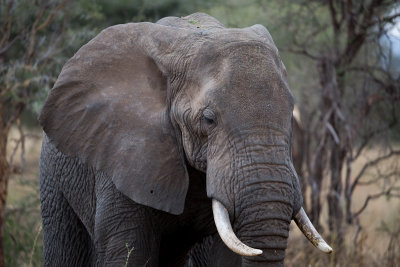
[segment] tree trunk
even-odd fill
[[[342,171],[345,153],[337,144],[332,144],[330,164],[331,170],[331,179],[330,190],[328,196],[329,215],[328,220],[329,228],[331,232],[335,234],[335,240],[331,240],[336,244],[336,249],[340,248],[340,247],[344,240],[342,227],[343,223],[343,212],[341,204],[342,202]]]
[[[5,248],[4,247],[4,236],[5,214],[6,205],[7,191],[8,182],[9,174],[9,165],[7,159],[6,153],[7,147],[7,139],[9,130],[6,126],[3,120],[2,106],[0,104],[0,266],[5,266],[4,257]]]
[[[327,197],[329,214],[328,219],[329,228],[334,237],[335,247],[340,248],[343,242],[343,234],[342,230],[343,220],[343,212],[341,207],[343,186],[342,185],[342,172],[344,160],[347,152],[345,143],[346,139],[344,133],[343,118],[341,118],[341,109],[342,95],[337,80],[337,75],[335,61],[331,58],[323,58],[319,64],[319,70],[320,82],[322,89],[322,110],[323,118],[321,121],[321,126],[324,130],[323,133],[327,141],[325,151],[327,152],[326,156],[329,160],[330,176],[331,176],[329,193]]]
[[[315,156],[314,155],[313,166],[311,172],[310,178],[311,190],[311,200],[310,215],[310,219],[314,226],[318,231],[322,230],[319,222],[321,210],[321,200],[320,198],[322,185],[323,175],[323,170],[324,152],[325,151],[321,150],[317,152]]]

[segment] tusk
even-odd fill
[[[259,249],[255,249],[248,246],[242,243],[233,232],[231,224],[229,218],[228,212],[221,202],[215,199],[212,200],[212,205],[214,220],[219,234],[222,240],[229,249],[238,254],[244,256],[256,256],[262,254],[263,251]]]
[[[294,219],[297,225],[310,242],[316,247],[320,249],[322,251],[328,254],[332,252],[332,248],[326,243],[317,231],[309,219],[305,212],[303,208],[301,208],[299,212],[296,214]]]
[[[300,129],[304,129],[303,128],[302,122],[300,116],[300,112],[297,106],[298,105],[295,105],[293,111],[293,117],[299,126]]]

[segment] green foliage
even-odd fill
[[[72,38],[67,38],[70,32],[66,30],[68,25],[66,22],[67,16],[70,15],[64,7],[63,1],[37,1],[21,0],[19,1],[6,1],[0,10],[0,25],[9,25],[2,31],[5,42],[2,42],[0,47],[3,52],[0,56],[0,87],[3,92],[7,92],[1,99],[2,104],[6,109],[6,113],[12,114],[16,107],[22,107],[37,112],[49,90],[53,85],[57,76],[60,71],[63,64],[70,55],[69,51],[77,49],[83,42],[72,34]]]
[[[191,13],[201,11],[210,6],[211,6],[212,0],[196,0],[192,1],[180,0],[156,0],[152,1],[138,0],[118,0],[114,1],[98,0],[96,6],[103,19],[102,20],[103,25],[113,25],[122,23],[148,21],[155,22],[163,17],[172,16],[185,16]],[[82,1],[88,4],[94,1]]]

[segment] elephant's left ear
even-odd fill
[[[165,53],[167,57],[175,50],[170,46],[176,42],[179,34],[171,28],[150,23],[132,24],[113,26],[105,30],[83,47],[65,65],[41,112],[39,119],[44,130],[51,141],[60,151],[69,156],[78,158],[92,167],[109,175],[112,179],[118,190],[136,202],[174,214],[183,213],[185,199],[188,187],[188,176],[184,161],[183,153],[170,119],[167,101],[168,83],[164,68],[158,55]]]

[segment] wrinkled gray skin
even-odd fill
[[[290,141],[293,99],[287,84],[285,69],[268,31],[260,24],[244,29],[228,29],[208,15],[197,13],[184,18],[167,17],[155,24],[143,23],[119,25],[106,29],[81,49],[65,65],[43,108],[39,119],[45,133],[40,164],[40,188],[44,238],[44,266],[124,266],[128,252],[126,245],[133,250],[127,263],[131,266],[283,266],[290,221],[302,205],[302,200],[297,176],[292,165]],[[234,254],[223,244],[216,231],[211,208],[211,198],[220,201],[228,210],[234,231],[241,241],[249,246],[263,250],[263,254],[255,257],[244,257]]]

